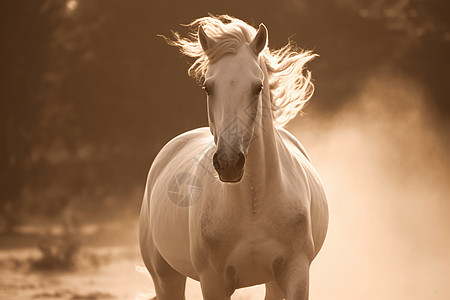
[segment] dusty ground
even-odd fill
[[[135,224],[117,224],[111,227],[121,228],[121,234],[111,234],[111,228],[101,235],[95,235],[95,240],[91,237],[81,251],[78,260],[78,267],[72,271],[48,271],[34,270],[30,265],[31,260],[39,258],[40,252],[32,244],[37,239],[29,236],[0,236],[0,291],[0,300],[59,299],[88,300],[111,299],[129,300],[134,299],[148,299],[154,296],[152,281],[141,260],[137,243],[137,229]],[[237,291],[232,299],[250,300],[263,298],[264,288],[261,286]],[[190,279],[187,284],[187,300],[202,299],[199,284]]]

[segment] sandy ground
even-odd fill
[[[146,300],[154,296],[153,284],[140,259],[137,247],[130,248],[116,247],[96,249],[103,253],[113,253],[111,261],[99,267],[69,272],[43,272],[29,271],[26,267],[22,268],[18,266],[19,262],[38,255],[37,251],[33,249],[28,249],[0,252],[0,258],[2,262],[0,272],[0,300],[57,299],[67,299],[94,300],[101,299]],[[233,299],[248,300],[263,299],[264,291],[263,285],[239,290],[233,295]],[[187,300],[202,299],[200,287],[197,281],[187,280]]]
[[[39,258],[40,254],[37,248],[29,247],[9,248],[0,250],[0,300],[59,299],[100,300],[98,299],[147,300],[154,296],[154,292],[152,280],[143,265],[138,248],[136,236],[137,229],[134,225],[127,228],[131,234],[126,238],[121,237],[105,246],[92,245],[83,247],[79,257],[79,266],[74,271],[43,271],[33,270],[28,261]],[[264,299],[264,285],[240,290],[233,295],[233,299],[247,300]],[[193,280],[187,280],[187,300],[202,299],[199,283]],[[18,245],[21,238],[18,236],[13,238]],[[91,261],[90,257],[96,257],[95,264]],[[102,237],[100,243],[107,244]],[[125,243],[132,244],[132,246],[120,245]],[[10,237],[7,244],[11,244]]]

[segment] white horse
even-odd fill
[[[265,283],[266,287],[266,300],[293,300],[308,299],[310,264],[319,251],[324,241],[328,224],[328,208],[321,182],[302,146],[296,138],[280,126],[292,119],[313,93],[309,73],[302,74],[303,65],[314,57],[310,52],[298,52],[289,44],[280,50],[272,51],[267,48],[268,35],[266,27],[261,23],[258,30],[240,20],[227,16],[212,16],[199,19],[190,24],[197,32],[184,39],[174,32],[176,40],[168,42],[179,47],[183,53],[198,58],[190,69],[191,75],[203,81],[207,97],[209,127],[189,131],[175,138],[165,145],[155,159],[149,173],[140,218],[140,244],[143,260],[153,279],[157,300],[184,300],[186,276],[200,281],[203,297],[207,300],[229,300],[235,289]]]

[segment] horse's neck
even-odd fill
[[[249,149],[247,160],[248,165],[246,166],[252,182],[258,181],[256,182],[266,183],[267,181],[274,180],[280,176],[281,172],[280,168],[279,151],[283,150],[282,144],[283,142],[274,124],[273,119],[272,112],[270,91],[268,74],[264,64],[262,68],[265,74],[263,95],[262,100],[261,118],[256,127],[255,135]]]
[[[263,124],[263,127],[260,131],[260,135],[254,137],[255,139],[249,149],[247,160],[248,165],[246,167],[251,178],[260,181],[272,180],[279,177],[281,171],[280,170],[279,151],[281,150],[279,146],[281,138],[272,124]]]

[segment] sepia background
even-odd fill
[[[152,294],[152,284],[139,256],[136,226],[147,172],[158,150],[175,135],[207,124],[205,98],[202,89],[186,74],[190,61],[156,34],[170,35],[170,29],[186,34],[188,29],[179,25],[208,14],[230,14],[256,26],[263,22],[269,30],[269,48],[280,48],[290,39],[320,55],[307,68],[312,71],[316,92],[303,114],[286,126],[305,146],[323,180],[329,201],[331,226],[324,247],[312,265],[310,299],[328,299],[450,299],[450,18],[450,2],[443,0],[326,0],[246,1],[66,0],[14,1],[0,2],[0,133],[0,299],[148,299]],[[263,287],[237,291],[233,299],[263,299]],[[188,281],[188,300],[201,299],[198,283]]]

